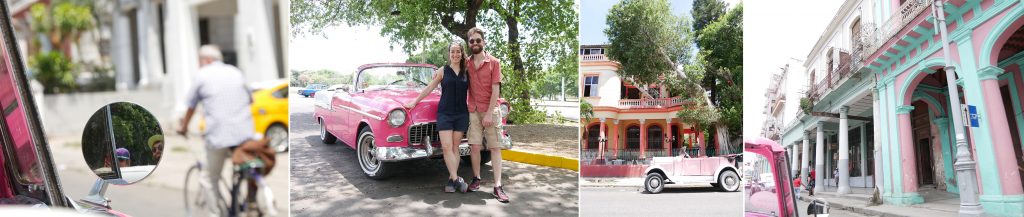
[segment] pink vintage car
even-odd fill
[[[788,156],[783,148],[774,141],[764,138],[756,138],[744,140],[744,149],[745,155],[749,155],[746,160],[750,165],[745,167],[745,173],[752,177],[746,184],[745,197],[745,217],[757,217],[798,216],[797,204],[794,190],[792,184]],[[814,199],[806,208],[808,216],[828,216],[828,202],[823,199]]]
[[[738,164],[741,160],[739,159],[740,155],[735,154],[711,157],[691,157],[684,152],[682,155],[671,157],[654,157],[649,165],[644,172],[645,177],[644,182],[644,192],[657,194],[663,190],[666,184],[696,184],[709,183],[713,186],[718,188],[722,191],[731,192],[739,190],[740,180],[738,174]]]
[[[436,114],[438,102],[440,98],[440,89],[435,90],[412,109],[406,109],[402,105],[415,99],[431,80],[436,67],[428,64],[394,63],[365,64],[357,68],[352,86],[343,86],[322,91],[316,95],[314,118],[320,125],[320,138],[326,145],[339,140],[356,150],[358,161],[365,174],[371,178],[380,179],[388,177],[394,168],[394,162],[428,158],[440,158],[442,154],[436,126]],[[501,125],[505,123],[510,108],[504,100],[499,99],[499,109],[502,115]],[[471,149],[464,138],[460,145],[459,155],[467,158]],[[489,162],[489,152],[484,151],[481,162]],[[501,135],[508,141],[509,135],[502,130]]]

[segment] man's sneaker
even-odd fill
[[[458,190],[459,192],[463,192],[463,193],[467,192],[468,188],[468,184],[465,182],[463,178],[459,177],[458,178],[455,182],[454,180],[453,184],[454,188]]]
[[[468,190],[470,192],[479,190],[481,179],[477,177],[474,177],[469,185]]]
[[[503,203],[507,203],[509,202],[509,198],[503,189],[503,186],[497,186],[499,187],[494,187],[494,192],[493,194],[498,201]]]
[[[444,192],[447,193],[453,193],[455,192],[455,188],[454,181],[447,179],[447,181],[444,187]]]

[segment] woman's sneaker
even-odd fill
[[[470,183],[468,189],[468,191],[472,192],[475,191],[479,190],[480,182],[481,184],[481,179],[477,177],[474,177]]]
[[[503,203],[507,203],[509,202],[509,198],[503,189],[503,185],[501,186],[494,187],[494,191],[493,194],[498,201]]]
[[[454,193],[455,191],[455,182],[449,179],[447,179],[447,181],[444,187],[444,192],[447,193]]]
[[[467,192],[468,188],[469,185],[465,182],[463,178],[459,177],[458,178],[455,182],[454,180],[453,184],[454,188],[464,193]]]

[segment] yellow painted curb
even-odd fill
[[[575,171],[579,171],[579,161],[575,159],[557,156],[553,156],[533,153],[510,150],[502,150],[502,159],[512,161],[529,164],[551,167],[562,168]]]

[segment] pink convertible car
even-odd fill
[[[355,74],[353,84],[323,91],[316,95],[314,117],[320,126],[320,138],[327,145],[339,140],[356,150],[356,156],[361,168],[366,175],[374,179],[382,179],[388,177],[394,168],[395,162],[429,158],[440,158],[442,154],[436,126],[436,114],[438,102],[440,98],[440,89],[435,90],[412,109],[403,108],[403,104],[412,101],[431,80],[436,67],[428,64],[391,63],[361,65]],[[505,124],[509,108],[507,103],[499,98],[499,108],[503,116],[501,124]],[[465,158],[470,154],[469,146],[464,138],[459,146],[459,154]],[[489,152],[484,151],[481,162],[489,162]],[[508,140],[508,134],[502,130],[501,135]]]
[[[684,151],[683,155],[671,157],[654,157],[650,164],[644,171],[644,192],[657,194],[663,190],[666,184],[696,184],[709,183],[723,191],[730,192],[739,190],[740,180],[737,167],[738,162],[742,161],[737,154],[709,157],[689,157]]]

